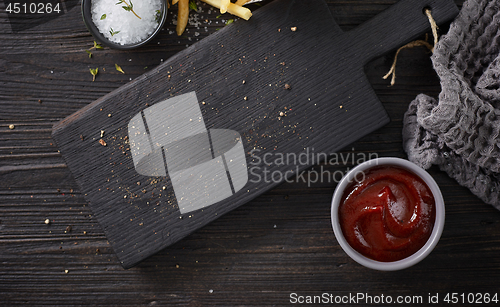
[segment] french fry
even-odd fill
[[[227,12],[228,12],[233,15],[237,16],[243,19],[248,20],[252,15],[251,11],[247,8],[246,8],[232,3],[231,2],[227,8]],[[220,9],[221,5],[221,0],[202,0],[202,1]]]
[[[172,0],[172,5],[174,5],[180,0]]]
[[[250,1],[251,0],[237,0],[235,3],[235,5],[242,6],[246,4],[246,3]]]
[[[221,0],[220,5],[220,13],[223,14],[227,12],[227,9],[230,3],[231,3],[230,0]]]
[[[189,0],[178,0],[178,13],[176,31],[178,36],[182,35],[186,27],[188,22],[189,12]]]

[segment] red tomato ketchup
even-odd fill
[[[431,234],[434,225],[436,211],[434,198],[430,189],[422,179],[408,170],[394,166],[381,166],[372,168],[365,172],[363,180],[359,181],[353,181],[345,190],[339,208],[339,219],[341,228],[345,238],[351,247],[363,255],[372,259],[383,262],[389,262],[403,259],[413,254],[425,245]]]

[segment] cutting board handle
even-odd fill
[[[453,0],[401,0],[389,8],[355,29],[348,32],[352,45],[351,54],[356,54],[360,56],[360,60],[365,64],[373,59],[399,47],[415,39],[423,33],[431,30],[429,19],[424,13],[424,8],[430,8],[433,17],[438,25],[451,20],[458,14],[458,9]]]

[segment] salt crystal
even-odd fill
[[[162,0],[149,0],[133,1],[133,10],[141,19],[135,16],[133,12],[124,10],[125,3],[116,4],[116,1],[102,0],[92,0],[92,20],[100,32],[109,40],[122,45],[127,44],[134,44],[145,40],[152,34],[158,25],[157,16],[157,11],[162,9]],[[110,32],[114,32],[113,36]],[[131,2],[127,1],[128,5]],[[102,17],[105,13],[105,18]]]

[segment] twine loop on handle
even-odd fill
[[[395,72],[396,68],[397,58],[401,50],[406,49],[413,48],[419,46],[424,46],[434,53],[434,47],[438,41],[438,35],[437,31],[438,27],[431,13],[431,9],[425,8],[424,12],[428,18],[431,25],[432,32],[434,39],[434,46],[427,42],[428,35],[427,37],[427,33],[425,40],[419,40],[413,41],[399,48],[396,52],[391,68],[387,74],[383,76],[383,79],[387,79],[388,77],[392,75],[390,86],[392,86],[395,84],[396,74]]]

